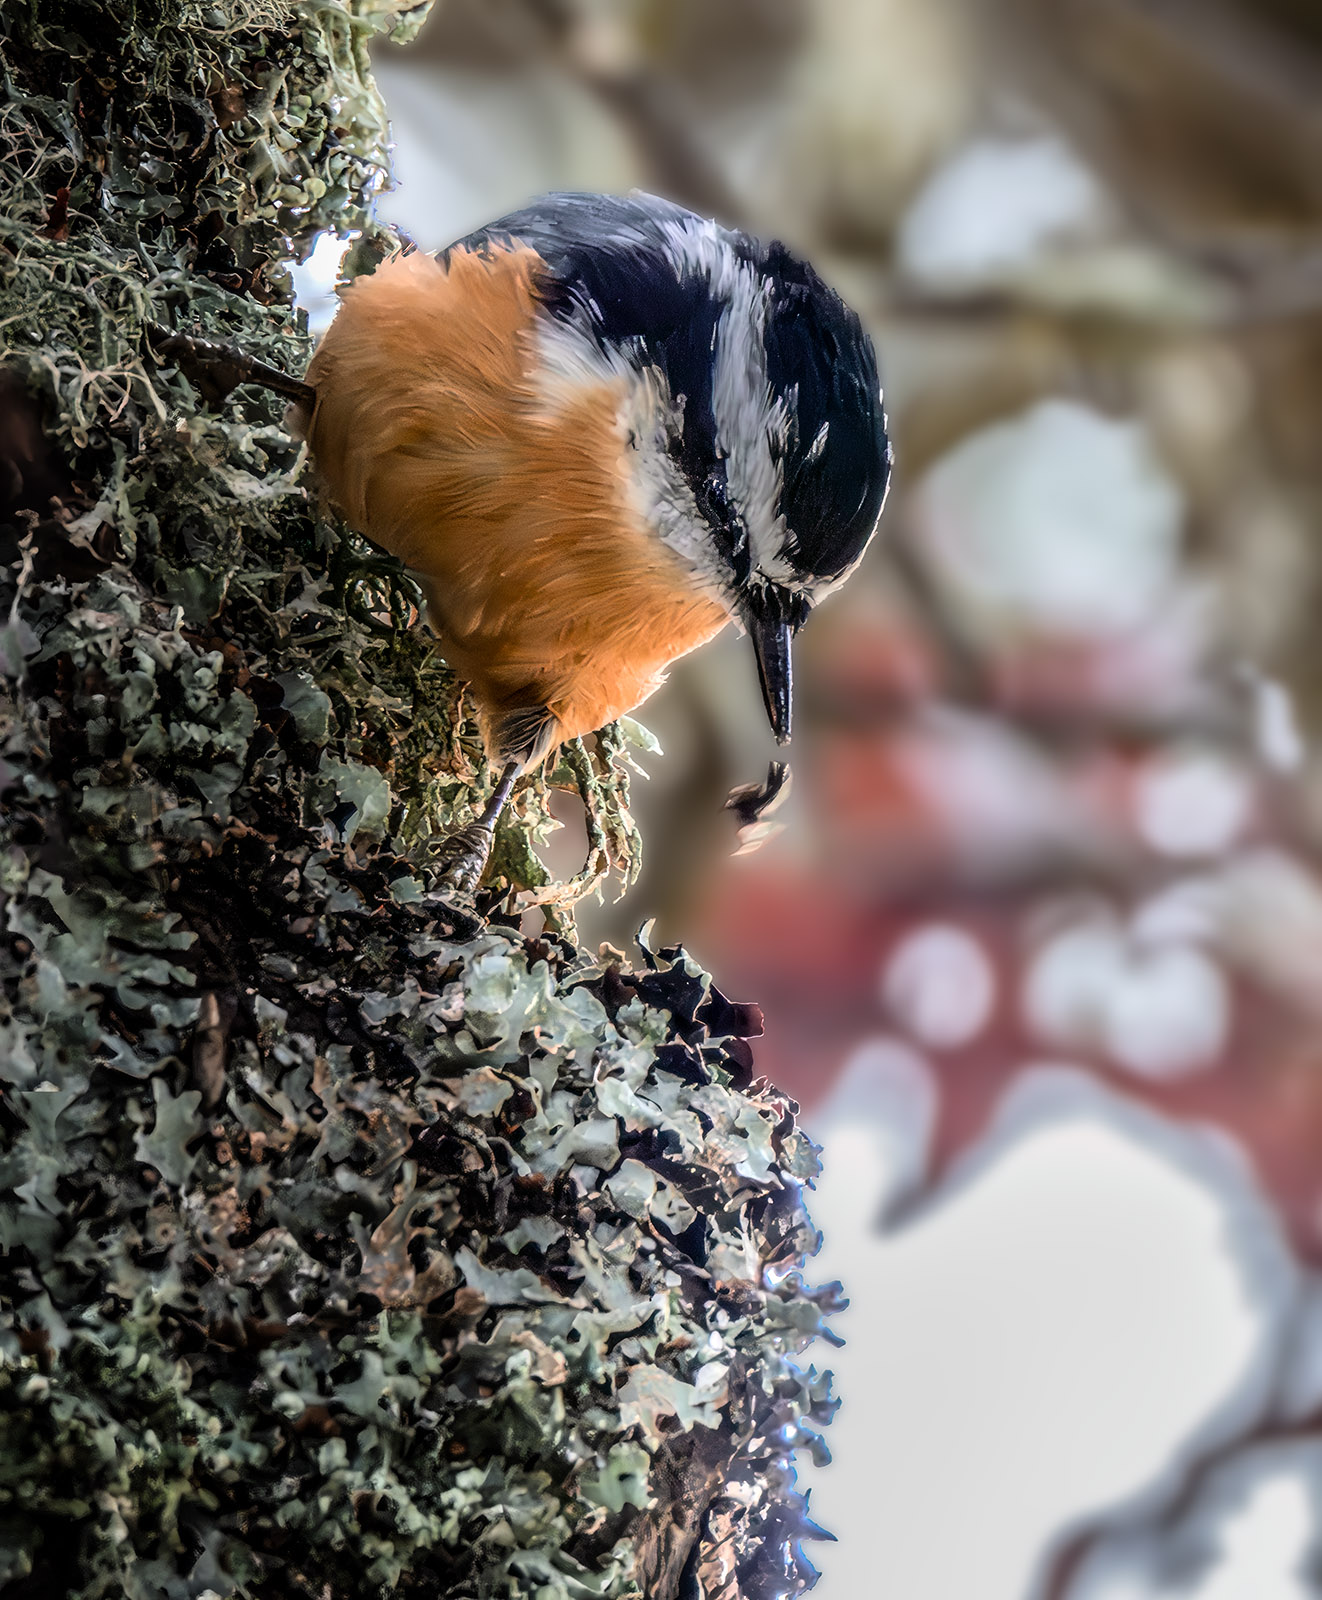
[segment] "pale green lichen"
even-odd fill
[[[114,986],[96,916],[67,931],[45,909],[61,902],[39,870],[10,904],[13,933],[29,947],[5,1021],[6,1150],[0,1160],[0,1240],[9,1256],[0,1384],[0,1490],[9,1580],[35,1573],[80,1595],[322,1594],[636,1595],[635,1525],[657,1501],[649,1475],[693,1429],[725,1430],[730,1460],[717,1501],[744,1519],[743,1555],[786,1578],[777,1514],[788,1452],[830,1414],[824,1389],[790,1359],[820,1328],[819,1306],[783,1271],[814,1245],[792,1185],[815,1171],[811,1150],[774,1096],[737,1089],[740,1053],[708,1031],[726,1009],[691,964],[669,955],[633,977],[499,930],[462,948],[430,936],[419,918],[401,966],[266,953],[265,968],[284,970],[230,1036],[226,1103],[209,1113],[185,1063],[172,966],[143,949],[127,962],[153,1024],[130,1050],[106,1028],[97,985]]]

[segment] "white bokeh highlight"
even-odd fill
[[[951,1050],[969,1044],[985,1029],[996,1003],[996,976],[990,960],[980,943],[964,929],[948,924],[931,924],[914,930],[900,941],[885,964],[880,995],[889,1012],[919,1043],[937,1050]]]
[[[921,1214],[887,1236],[872,1227],[879,1197],[893,1180],[879,1166],[861,1106],[850,1120],[839,1103],[824,1128],[825,1168],[812,1209],[826,1240],[816,1274],[844,1279],[852,1304],[836,1323],[848,1344],[829,1356],[844,1403],[830,1431],[833,1465],[803,1474],[814,1490],[814,1516],[841,1539],[811,1551],[824,1573],[815,1600],[1030,1600],[1046,1552],[1081,1521],[1173,1491],[1186,1452],[1233,1434],[1267,1404],[1270,1368],[1295,1288],[1295,1270],[1245,1171],[1217,1141],[1151,1117],[1077,1073],[1045,1069],[1031,1074],[1011,1096],[990,1138]]]
[[[941,581],[958,598],[971,621],[992,632],[1101,640],[1123,634],[1148,621],[1174,585],[1184,512],[1183,492],[1162,465],[1140,423],[1109,418],[1073,401],[1047,399],[1019,416],[970,434],[938,461],[915,491],[913,508],[922,541],[937,563]]]
[[[1253,803],[1251,782],[1245,770],[1223,753],[1210,749],[1171,749],[1153,756],[1140,768],[1135,782],[1134,811],[1139,833],[1153,850],[1175,858],[1210,856],[1224,851],[1234,844],[1249,822]]]
[[[1182,1077],[1214,1064],[1225,1047],[1231,1024],[1232,1002],[1229,984],[1215,961],[1199,947],[1182,943],[1143,943],[1135,940],[1110,920],[1097,917],[1066,928],[1049,937],[1029,961],[1023,989],[1024,1021],[1031,1032],[1053,1046],[1097,1054],[1143,1078],[1160,1081]]]
[[[813,1129],[817,1137],[830,1140],[847,1167],[864,1174],[863,1200],[872,1210],[871,1221],[879,1227],[928,1180],[938,1109],[938,1094],[934,1073],[925,1058],[905,1042],[883,1033],[859,1043],[846,1061],[827,1100],[813,1112]]]
[[[911,280],[951,290],[974,286],[1029,264],[1063,240],[1098,231],[1108,217],[1109,205],[1103,188],[1064,142],[1051,136],[1026,139],[979,139],[962,149],[935,172],[916,197],[901,222],[896,245],[897,264]]]

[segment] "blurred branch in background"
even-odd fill
[[[1322,194],[1322,31],[1316,8],[1290,0],[1103,0],[1000,0],[985,11],[993,25],[984,36],[1006,70],[1067,129],[1131,208],[1144,230],[1203,259],[1245,271],[1311,244],[1316,249]]]
[[[515,7],[543,28],[548,50],[562,59],[568,71],[627,129],[652,187],[694,208],[732,223],[738,221],[739,201],[718,164],[695,135],[693,120],[683,114],[680,88],[671,75],[656,70],[622,19],[605,12],[590,14],[569,0],[515,0]]]

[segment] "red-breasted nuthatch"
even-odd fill
[[[662,683],[668,665],[734,621],[751,636],[771,729],[783,744],[791,733],[791,639],[815,604],[853,571],[876,527],[887,487],[890,457],[874,350],[857,317],[810,267],[778,242],[763,243],[652,196],[550,195],[479,230],[438,255],[399,254],[351,284],[300,385],[284,380],[319,473],[347,523],[398,557],[418,575],[444,657],[473,691],[489,755],[504,770],[484,815],[460,837],[448,884],[469,890],[484,867],[496,818],[518,774],[564,740],[593,731],[639,705]]]
[[[791,639],[814,604],[853,571],[876,527],[888,483],[889,450],[874,350],[857,317],[808,265],[775,241],[766,245],[653,196],[550,195],[489,225],[438,255],[401,254],[351,285],[305,376],[316,397],[304,427],[315,464],[347,522],[404,561],[420,577],[443,655],[472,689],[490,757],[504,768],[497,809],[520,771],[556,746],[634,709],[661,684],[668,666],[734,620],[751,636],[770,725],[782,743],[791,735]]]

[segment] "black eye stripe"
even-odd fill
[[[747,582],[751,572],[751,552],[748,530],[729,494],[724,460],[718,458],[700,481],[692,484],[696,506],[709,527],[713,540],[724,555],[737,584]]]

